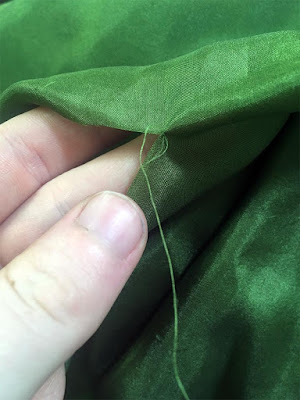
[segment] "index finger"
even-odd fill
[[[20,205],[47,182],[64,172],[77,166],[91,159],[108,147],[125,138],[128,133],[120,130],[101,126],[84,126],[69,120],[50,109],[39,107],[15,117],[0,126],[0,224]]]

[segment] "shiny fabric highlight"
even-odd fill
[[[299,391],[299,212],[299,101],[300,63],[299,4],[297,0],[171,0],[150,1],[139,0],[81,1],[53,0],[49,3],[38,0],[13,0],[0,5],[0,122],[40,105],[51,107],[64,116],[83,124],[104,125],[131,131],[134,136],[149,128],[149,133],[166,134],[169,149],[160,157],[145,166],[173,261],[179,302],[179,337],[178,362],[180,375],[191,399],[299,399]],[[91,339],[74,356],[68,369],[67,399],[182,399],[172,369],[173,318],[169,269],[143,175],[139,173],[128,192],[144,210],[149,226],[149,241],[143,257],[103,324]],[[146,162],[156,156],[162,149],[161,136],[148,154]]]

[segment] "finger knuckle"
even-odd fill
[[[47,268],[43,269],[40,269],[38,274],[40,278],[40,282],[35,287],[33,294],[34,301],[40,309],[47,314],[50,318],[59,322],[66,323],[70,321],[75,315],[76,306],[78,302],[78,290],[76,286],[72,281],[63,280],[55,273]]]
[[[30,264],[30,266],[24,274],[21,269],[18,271],[8,268],[5,275],[7,284],[10,290],[21,304],[26,311],[37,316],[44,315],[53,322],[66,324],[74,315],[74,310],[76,309],[77,297],[77,289],[73,283],[64,281],[50,268],[44,267],[40,264]]]
[[[34,180],[38,182],[39,187],[41,186],[51,178],[51,173],[49,169],[47,164],[42,156],[42,153],[36,147],[20,134],[21,135],[15,135],[12,137],[8,134],[2,136],[6,142],[11,150],[12,156],[17,164],[21,166]]]

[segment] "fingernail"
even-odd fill
[[[134,250],[143,236],[144,226],[139,210],[129,198],[120,194],[112,192],[103,192],[92,198],[83,210],[77,220],[82,226],[96,234],[100,240],[106,243],[116,255],[122,258],[127,258],[130,253]]]

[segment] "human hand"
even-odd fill
[[[147,224],[142,211],[135,203],[123,194],[117,194],[112,192],[126,193],[139,168],[139,151],[141,144],[141,136],[93,160],[100,151],[124,138],[125,132],[102,127],[82,126],[66,119],[51,110],[39,107],[16,117],[0,126],[0,343],[0,397],[7,400],[46,399],[56,400],[63,399],[65,388],[64,362],[94,333],[104,319],[143,253],[147,239]],[[146,152],[156,138],[151,137],[146,146]]]

